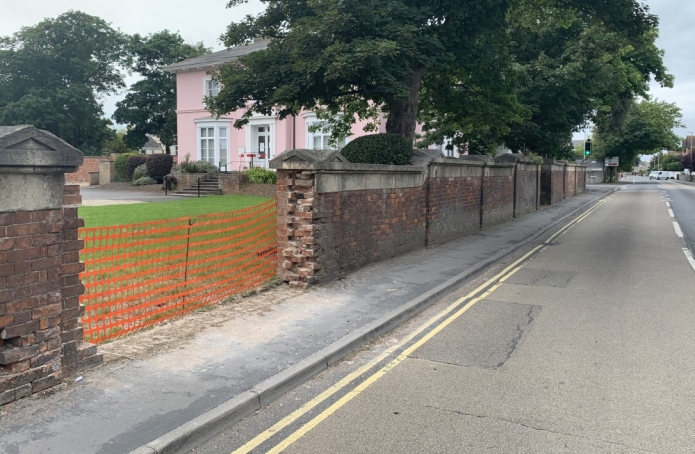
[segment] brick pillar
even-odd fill
[[[78,218],[76,204],[80,203],[79,186],[64,187],[64,173],[76,170],[82,159],[81,153],[56,137],[32,127],[0,127],[0,405],[43,390],[61,382],[65,375],[101,361],[94,347],[82,342],[80,295],[84,289],[78,277],[84,265],[78,260],[83,241],[78,239],[77,229],[82,226],[82,220]]]
[[[292,286],[304,289],[316,282],[317,276],[321,268],[318,255],[318,247],[320,240],[320,232],[318,226],[314,224],[315,213],[314,208],[314,188],[316,173],[312,171],[302,170],[279,170],[277,171],[278,247],[278,277],[287,282]]]

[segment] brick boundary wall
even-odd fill
[[[540,170],[538,165],[529,163],[519,162],[516,167],[515,174],[515,202],[514,217],[518,218],[540,208]]]
[[[101,363],[103,358],[97,354],[96,347],[84,342],[80,318],[85,310],[78,300],[84,289],[78,274],[85,269],[79,255],[84,243],[78,237],[78,229],[83,226],[83,220],[78,217],[76,204],[82,203],[78,185],[65,186],[62,209],[8,212],[0,213],[0,406],[58,384],[68,375]]]
[[[514,167],[509,165],[504,167],[492,166],[485,166],[484,171],[482,189],[482,199],[480,215],[480,228],[483,229],[512,220],[514,215]]]
[[[565,198],[572,197],[578,194],[577,189],[577,175],[576,171],[577,167],[575,164],[567,164],[565,168],[564,189]]]
[[[84,162],[75,173],[69,173],[65,174],[66,183],[90,183],[90,172],[100,172],[100,162],[106,160],[106,157],[100,156],[102,157],[84,157]]]
[[[346,163],[338,152],[291,150],[271,163],[277,168],[278,252],[278,277],[292,286],[303,288],[313,284],[327,282],[372,263],[435,244],[440,244],[513,219],[516,205],[518,217],[540,208],[541,165],[509,158],[496,163],[489,159],[478,158],[452,159],[436,157],[424,158],[421,153],[413,166],[378,166]],[[565,163],[553,163],[548,169],[552,178],[548,178],[554,201],[564,200]]]

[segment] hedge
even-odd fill
[[[124,181],[128,180],[126,170],[127,162],[130,157],[137,156],[141,156],[141,153],[122,153],[117,156],[114,163],[116,174],[116,181]]]
[[[394,165],[406,165],[411,163],[412,159],[412,143],[401,135],[395,134],[374,134],[360,137],[355,139],[347,144],[341,151],[342,155],[351,163],[377,164]]]
[[[155,154],[147,156],[147,175],[158,183],[162,183],[165,176],[171,172],[173,165],[173,156],[166,154]]]
[[[146,164],[146,155],[138,155],[132,156],[127,160],[126,167],[126,176],[129,181],[132,181],[133,179],[135,169],[142,164]]]

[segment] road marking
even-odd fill
[[[674,214],[673,210],[669,208],[668,210],[669,214],[670,217],[673,218],[675,217]]]
[[[689,249],[687,248],[683,248],[684,254],[685,254],[688,261],[693,269],[694,271],[695,269],[695,260],[692,255]]]
[[[595,210],[601,205],[608,199],[605,199],[600,201],[593,207],[581,216],[566,226],[561,229],[545,241],[546,245],[551,243],[555,238],[562,235],[577,223],[581,222],[585,218]]]
[[[279,454],[337,411],[402,362],[416,350],[457,319],[478,302],[486,298],[501,286],[505,281],[528,263],[523,263],[529,256],[537,251],[541,252],[548,246],[538,246],[532,250],[494,277],[438,314],[397,344],[393,346],[376,358],[344,378],[335,385],[274,425],[231,454],[238,454],[247,453],[267,440],[282,429],[297,419],[371,368],[430,326],[455,309],[462,303],[475,295],[492,283],[497,282],[481,295],[472,299],[455,313],[440,323],[418,341],[409,347],[388,364],[373,374],[326,409],[267,452],[269,454]],[[551,238],[564,234],[571,227],[580,222],[601,205],[604,201],[602,200],[591,209],[556,233]]]
[[[508,279],[510,270],[517,271],[519,264],[543,247],[539,245],[471,292],[458,300],[420,326],[413,332],[358,369],[354,371],[308,402],[233,452],[233,454],[241,454],[248,453],[323,402],[381,362],[436,322],[455,310],[465,301],[472,298],[493,283]],[[470,301],[464,308],[471,305]],[[488,296],[488,292],[482,295]]]
[[[677,236],[681,238],[683,238],[683,234],[678,222],[673,222],[673,225]]]
[[[665,204],[666,202],[666,206],[670,208],[670,202],[666,201]]]

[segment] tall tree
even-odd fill
[[[78,11],[70,11],[52,19],[47,19],[32,27],[24,27],[12,36],[0,38],[0,125],[30,124],[53,133],[88,154],[98,153],[104,141],[112,137],[114,133],[109,120],[103,118],[103,112],[100,100],[102,96],[115,93],[124,86],[123,77],[119,69],[125,58],[125,36],[101,19]]]
[[[657,153],[664,149],[669,150],[676,150],[681,148],[681,139],[673,133],[673,129],[683,126],[681,122],[682,115],[681,110],[676,104],[655,100],[644,100],[630,103],[625,112],[620,123],[599,123],[594,130],[594,147],[596,157],[619,157],[620,170],[630,171],[637,156]]]
[[[254,112],[266,114],[277,113],[282,119],[303,109],[315,110],[331,124],[334,135],[345,135],[356,117],[371,120],[370,127],[386,115],[386,131],[413,139],[421,92],[437,90],[437,84],[448,77],[449,83],[457,84],[466,70],[480,56],[480,47],[507,27],[507,15],[512,0],[321,0],[261,0],[269,6],[257,17],[248,16],[244,21],[230,25],[225,36],[226,45],[241,45],[253,38],[263,37],[271,39],[268,49],[240,58],[240,64],[228,64],[222,68],[219,77],[224,87],[217,97],[207,100],[208,108],[219,116],[238,109],[246,109],[244,116],[236,121],[236,126],[242,126]],[[653,19],[635,0],[535,0],[555,5],[572,6],[603,21],[607,26],[632,34],[639,34],[648,28]],[[231,0],[228,6],[234,6],[246,0]]]
[[[602,18],[576,8],[559,8],[546,2],[541,8],[536,8],[538,0],[522,0],[510,15],[511,52],[519,66],[521,83],[516,91],[518,101],[532,112],[531,117],[526,121],[511,125],[511,131],[503,137],[504,142],[514,150],[530,150],[548,157],[571,158],[571,135],[590,122],[597,122],[629,105],[634,97],[647,95],[649,81],[653,77],[664,86],[672,86],[673,81],[663,64],[661,51],[655,46],[657,19],[647,14],[648,26],[638,32],[608,25]]]
[[[148,36],[132,35],[128,47],[131,57],[132,71],[143,77],[131,86],[125,98],[118,103],[113,117],[117,122],[129,126],[123,141],[131,148],[140,148],[146,143],[148,134],[156,135],[166,147],[168,154],[170,146],[176,144],[177,130],[176,101],[176,76],[161,69],[162,67],[211,52],[202,43],[187,44],[179,34],[166,30]]]

